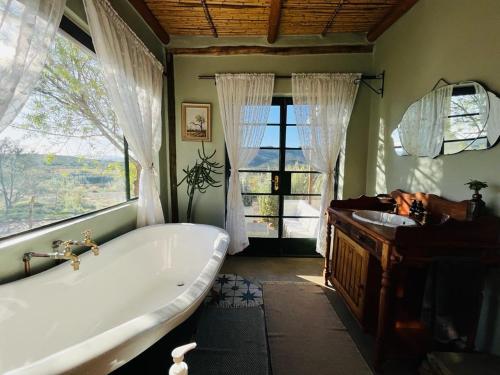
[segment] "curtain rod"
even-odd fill
[[[365,85],[371,90],[382,97],[384,92],[385,70],[384,72],[374,75],[362,74],[361,79],[360,77],[359,82]],[[371,84],[367,82],[369,80],[380,80],[381,84],[380,88],[374,88]],[[215,80],[215,75],[199,75],[197,79],[210,80]],[[275,79],[290,79],[293,77],[290,75],[275,75]]]
[[[380,73],[382,74],[372,75],[368,75],[362,74],[361,79],[368,80],[370,80],[383,79],[384,73]],[[199,74],[198,79],[215,79],[215,75],[200,75]],[[293,77],[290,75],[275,75],[276,80],[277,79],[290,79]]]

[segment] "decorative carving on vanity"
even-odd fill
[[[417,357],[431,348],[431,334],[420,318],[421,306],[427,268],[434,258],[461,256],[477,258],[482,264],[493,265],[500,264],[500,219],[486,216],[467,222],[469,201],[454,202],[432,194],[420,193],[409,193],[398,190],[382,196],[332,201],[328,210],[328,237],[325,261],[325,284],[331,283],[342,297],[362,327],[376,337],[374,365],[378,370],[387,356]],[[356,210],[375,210],[408,215],[413,200],[421,201],[430,218],[424,225],[402,226],[392,227],[388,225],[365,222],[352,216]],[[471,309],[470,325],[468,329],[469,349],[473,348],[477,318],[480,307]]]

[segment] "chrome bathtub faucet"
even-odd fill
[[[31,259],[34,257],[42,257],[59,260],[70,260],[72,266],[75,271],[79,270],[80,262],[80,258],[72,251],[72,247],[88,247],[95,256],[99,255],[99,246],[91,239],[91,230],[85,230],[83,233],[84,239],[80,241],[74,240],[54,240],[51,247],[56,251],[50,253],[28,252],[23,255],[23,259],[25,271],[25,275],[28,276],[31,274]]]

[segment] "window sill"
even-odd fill
[[[23,232],[0,239],[0,251],[6,248],[18,245],[27,241],[31,241],[36,239],[71,227],[109,214],[133,206],[137,206],[137,199],[136,198],[126,202],[107,208],[95,212],[91,212],[77,217],[68,219],[42,227],[33,229],[27,232]]]

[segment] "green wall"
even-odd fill
[[[137,207],[136,202],[131,202],[118,208],[112,209],[107,212],[89,216],[70,223],[59,225],[7,240],[0,241],[0,284],[20,278],[24,276],[22,257],[23,253],[29,251],[47,252],[51,251],[51,242],[56,239],[80,239],[82,230],[91,229],[94,237],[99,244],[135,228]],[[154,34],[135,11],[128,1],[118,0],[113,0],[112,4],[118,13],[160,61],[164,64],[164,47]],[[66,15],[86,30],[85,14],[82,0],[68,0]],[[162,201],[165,212],[167,209],[167,182],[166,173],[167,169],[166,156],[165,138],[160,157],[160,172],[162,192]],[[54,261],[40,258],[32,261],[34,272],[41,271],[54,265]],[[86,267],[83,262],[81,268]]]
[[[387,192],[399,188],[410,191],[422,191],[437,194],[456,200],[469,199],[472,193],[463,185],[470,178],[487,181],[490,186],[483,195],[488,206],[500,215],[500,146],[488,150],[463,152],[456,155],[441,156],[435,159],[397,156],[393,150],[390,135],[397,125],[408,106],[433,88],[439,77],[452,82],[464,80],[478,80],[496,92],[500,92],[500,2],[496,0],[421,0],[377,41],[374,56],[374,70],[386,70],[385,93],[383,100],[372,100],[369,139],[370,145],[367,162],[367,192],[371,194]],[[500,353],[500,272],[494,270],[488,280],[478,343],[482,349]]]
[[[181,141],[181,103],[185,102],[212,103],[212,143],[207,144],[207,150],[217,149],[217,161],[224,163],[224,137],[221,123],[215,82],[211,80],[199,80],[197,75],[209,75],[225,72],[271,72],[282,75],[298,72],[354,72],[373,73],[371,68],[372,62],[371,54],[333,54],[329,55],[309,55],[287,56],[254,55],[234,56],[191,56],[179,55],[174,57],[176,111],[177,161],[178,181],[183,177],[182,169],[188,164],[193,165],[197,157],[197,148],[202,146],[198,143]],[[379,100],[376,95],[364,87],[360,87],[351,121],[348,129],[345,165],[344,197],[353,197],[364,193],[365,189],[367,139],[370,99]],[[206,193],[195,198],[194,209],[194,222],[224,226],[225,199],[224,188],[211,188]],[[291,80],[280,79],[275,81],[275,95],[291,96]],[[187,204],[185,185],[178,188],[180,220],[185,220]]]

